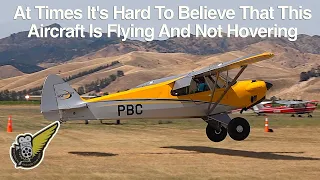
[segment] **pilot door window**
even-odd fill
[[[224,88],[227,86],[227,82],[223,78],[219,76],[218,81],[219,82],[215,83],[216,77],[214,76],[208,76],[204,77],[201,77],[192,79],[190,85],[191,86],[181,88],[176,90],[171,91],[171,95],[176,96],[181,96],[190,94],[194,94],[212,90],[215,84],[216,84],[216,89]]]
[[[206,82],[204,77],[199,78],[193,79],[193,82],[195,82],[195,85],[193,89],[192,89],[194,93],[204,92],[205,91],[209,91],[210,89],[207,83]]]
[[[198,93],[206,91],[209,91],[210,89],[204,78],[203,77],[201,78],[197,78],[192,80],[190,84],[190,86],[185,87],[175,90],[171,91],[171,95],[176,96],[181,96],[185,95]]]

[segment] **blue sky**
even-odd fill
[[[12,33],[29,30],[32,23],[39,24],[43,23],[47,25],[54,23],[58,23],[64,26],[73,26],[76,24],[83,24],[87,26],[91,24],[102,27],[106,27],[108,23],[117,23],[127,27],[131,24],[135,24],[135,26],[160,28],[163,23],[165,23],[169,26],[174,27],[182,27],[188,24],[207,24],[211,26],[215,26],[220,25],[225,26],[228,24],[238,24],[242,26],[250,27],[273,26],[273,24],[284,27],[290,27],[294,26],[298,28],[298,34],[320,35],[320,29],[318,25],[320,21],[320,11],[318,11],[318,7],[320,7],[320,1],[314,0],[270,0],[266,1],[256,0],[226,0],[222,1],[202,0],[178,0],[174,1],[170,0],[153,1],[147,0],[137,0],[133,1],[129,0],[118,0],[114,1],[98,0],[83,1],[75,0],[56,0],[52,1],[22,0],[16,0],[12,1],[8,1],[0,7],[1,8],[0,13],[1,17],[0,22],[1,29],[0,34],[0,38],[10,35]],[[45,5],[51,8],[71,9],[75,9],[79,8],[86,12],[87,6],[99,6],[112,12],[113,6],[121,6],[123,5],[129,8],[145,8],[148,6],[163,5],[176,11],[179,5],[185,5],[191,8],[197,8],[201,5],[216,9],[232,8],[236,10],[237,18],[233,20],[178,20],[176,19],[168,21],[166,20],[160,21],[155,18],[151,20],[117,21],[111,19],[105,20],[101,20],[89,21],[84,18],[81,20],[40,21],[36,19],[36,14],[32,13],[32,20],[13,20],[16,9],[18,5],[33,7],[37,5]],[[267,8],[271,6],[275,8],[280,5],[286,5],[296,7],[302,6],[312,10],[312,20],[281,20],[278,12],[276,15],[276,20],[242,20],[240,15],[239,6],[244,6],[246,5],[251,5],[257,8]]]

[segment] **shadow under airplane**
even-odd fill
[[[109,153],[99,152],[69,152],[67,153],[81,156],[87,156],[100,157],[104,157],[117,156],[118,154]]]
[[[231,156],[254,158],[272,160],[320,160],[320,158],[304,157],[295,156],[287,155],[282,155],[284,154],[293,153],[298,154],[302,154],[305,152],[257,152],[253,151],[237,150],[221,148],[217,148],[200,146],[169,146],[167,147],[160,147],[163,148],[167,148],[179,150],[190,151],[201,153],[211,153],[220,155]]]

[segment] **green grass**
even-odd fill
[[[40,105],[40,101],[0,101],[0,105]]]

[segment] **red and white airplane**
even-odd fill
[[[294,116],[297,115],[301,118],[301,114],[308,114],[308,117],[312,117],[311,113],[316,109],[319,102],[319,101],[314,100],[310,101],[289,101],[284,100],[280,101],[276,101],[274,102],[280,106],[272,106],[272,101],[267,102],[263,102],[253,107],[254,112],[258,114],[258,115],[271,113],[276,114],[292,114],[292,117],[296,117]]]

